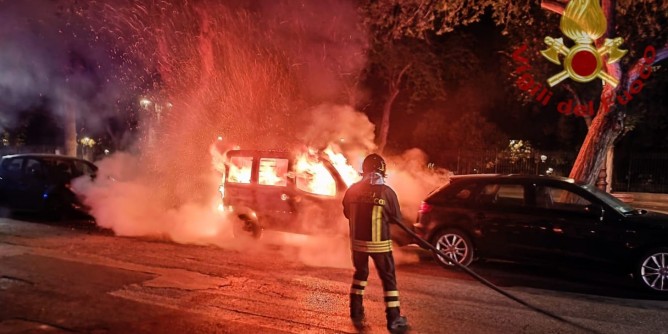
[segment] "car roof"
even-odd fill
[[[58,159],[65,160],[63,159],[74,160],[83,161],[91,163],[90,161],[83,159],[75,157],[63,155],[56,154],[42,153],[23,153],[19,154],[15,154],[2,156],[1,159],[16,158],[34,157],[37,158],[49,158]]]
[[[521,180],[525,181],[548,180],[554,180],[571,183],[577,183],[574,179],[570,178],[555,176],[539,175],[517,174],[464,174],[462,175],[455,175],[450,177],[451,181],[462,180],[472,180],[476,179],[495,180]]]

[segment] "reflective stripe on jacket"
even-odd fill
[[[345,194],[343,199],[344,215],[349,219],[350,227],[351,246],[353,251],[372,253],[391,252],[391,244],[389,224],[396,222],[400,223],[401,219],[400,209],[396,193],[388,186],[383,183],[382,177],[378,174],[373,173],[367,175],[359,182],[352,185]]]

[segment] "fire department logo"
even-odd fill
[[[540,53],[551,62],[561,66],[560,55],[565,57],[563,64],[564,70],[554,75],[547,80],[550,88],[569,78],[577,82],[585,83],[597,78],[615,87],[619,84],[617,80],[603,69],[603,57],[607,56],[607,64],[611,64],[620,60],[628,52],[619,48],[624,40],[620,37],[610,39],[606,38],[602,46],[596,49],[594,41],[603,35],[607,28],[607,22],[598,0],[570,0],[565,9],[560,24],[560,29],[563,34],[575,42],[575,46],[569,47],[565,46],[563,38],[546,37],[544,41],[550,47]]]

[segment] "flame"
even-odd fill
[[[228,170],[227,178],[228,182],[241,183],[250,183],[251,177],[252,162],[252,158],[244,157],[233,157],[229,159]]]
[[[566,36],[580,44],[588,44],[602,36],[605,32],[607,28],[607,21],[598,0],[571,0],[566,7],[560,23],[560,28]]]
[[[295,166],[297,188],[315,194],[327,196],[336,196],[336,184],[335,180],[328,169],[325,166],[315,155],[315,151],[309,148],[309,152],[300,154],[297,158]]]
[[[349,186],[361,179],[360,173],[353,167],[349,164],[346,158],[343,154],[339,152],[335,152],[337,147],[330,144],[324,151],[330,161],[343,179],[347,186]]]
[[[322,156],[318,150],[309,148],[297,155],[292,171],[288,171],[289,163],[288,158],[260,158],[258,165],[258,178],[257,182],[259,185],[288,186],[288,178],[293,178],[296,186],[300,190],[319,195],[328,196],[337,196],[337,182],[330,168],[318,157]],[[225,197],[224,181],[235,183],[251,183],[251,178],[253,162],[252,157],[244,156],[235,156],[225,159],[226,154],[220,154],[216,149],[211,149],[214,168],[223,174],[219,190],[222,196]],[[361,178],[359,172],[349,164],[347,159],[336,144],[330,144],[323,152],[336,171],[341,177],[346,185],[349,186]],[[227,165],[226,169],[222,168],[222,164]]]
[[[287,186],[287,177],[288,161],[287,159],[267,158],[261,158],[259,165],[259,178],[258,183],[262,185]]]

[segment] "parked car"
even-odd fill
[[[429,194],[420,207],[418,219],[414,227],[416,233],[444,252],[448,257],[435,256],[436,260],[445,267],[453,267],[452,260],[466,266],[476,259],[501,259],[526,262],[553,263],[603,264],[631,273],[641,286],[654,292],[668,293],[668,215],[636,209],[593,186],[580,184],[571,179],[545,176],[511,175],[466,175],[452,177],[450,182]]]
[[[66,216],[86,214],[88,209],[70,189],[70,183],[72,179],[85,175],[95,178],[97,167],[89,161],[66,156],[51,154],[18,154],[3,156],[0,160],[0,207],[11,212],[28,212],[42,214],[52,219],[57,219]]]
[[[262,150],[231,150],[226,153],[225,174],[220,188],[224,208],[239,220],[232,225],[235,236],[259,238],[264,229],[306,234],[323,233],[337,229],[337,220],[332,218],[332,214],[342,212],[341,199],[347,187],[344,181],[332,164],[325,157],[312,157],[298,166],[297,156],[291,152]]]

